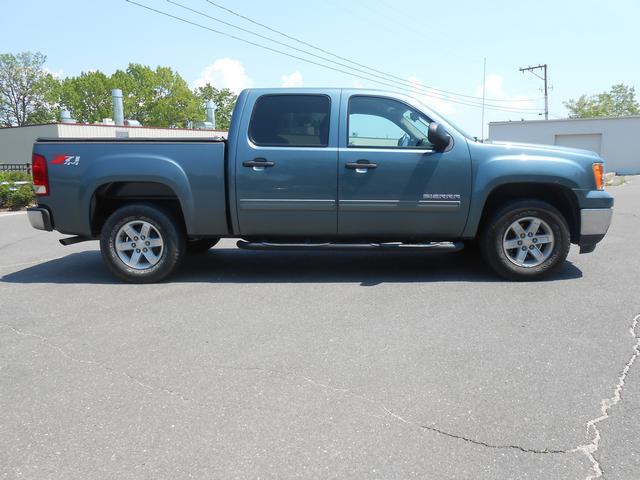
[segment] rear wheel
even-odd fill
[[[186,248],[185,236],[175,219],[166,211],[150,204],[131,204],[118,209],[108,218],[103,227],[100,242],[102,256],[112,273],[123,280],[133,283],[151,283],[160,281],[175,270],[184,256]]]
[[[481,235],[480,248],[484,259],[494,271],[503,277],[512,280],[536,280],[548,275],[561,266],[568,254],[570,246],[570,236],[568,224],[561,213],[548,203],[531,199],[510,202],[497,212],[487,223]]]

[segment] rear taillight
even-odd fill
[[[36,195],[43,196],[49,195],[50,191],[47,165],[46,160],[42,155],[33,153],[32,158],[32,175],[34,188]]]

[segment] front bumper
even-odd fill
[[[601,241],[607,232],[610,225],[613,213],[613,208],[586,208],[580,210],[580,237],[578,243],[580,247],[580,253],[587,253],[592,252],[595,248],[597,243]]]
[[[27,213],[29,221],[32,227],[36,229],[48,231],[53,231],[53,225],[51,220],[51,216],[48,210],[44,208],[35,207],[33,208],[28,208]]]

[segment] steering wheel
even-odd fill
[[[410,137],[409,135],[405,133],[398,141],[396,146],[405,147],[410,145]]]

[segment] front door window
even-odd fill
[[[348,133],[348,146],[356,148],[360,147],[369,148],[411,148],[428,149],[432,147],[427,137],[430,120],[419,112],[399,101],[387,98],[377,97],[355,96],[350,99],[349,106]]]

